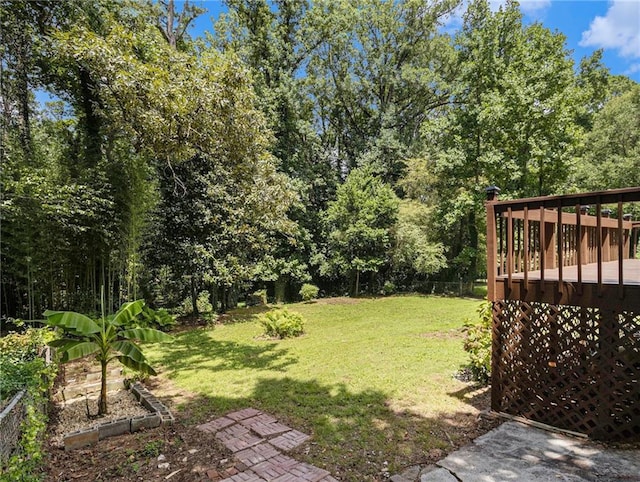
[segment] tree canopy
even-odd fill
[[[103,0],[36,1],[4,0],[0,2],[1,163],[1,316],[37,318],[46,309],[98,312],[100,286],[104,286],[108,311],[144,295],[154,307],[198,306],[199,298],[222,310],[235,304],[241,295],[265,288],[280,301],[297,294],[302,283],[313,281],[325,293],[378,292],[387,281],[404,290],[416,289],[426,280],[457,281],[482,276],[484,268],[483,187],[496,183],[506,196],[531,196],[638,184],[639,86],[632,79],[609,74],[598,51],[575,66],[563,35],[537,23],[525,24],[517,2],[509,1],[493,12],[487,0],[469,1],[458,29],[446,23],[460,2],[409,0],[227,0],[227,10],[201,38],[192,38],[189,27],[204,10],[189,3]],[[54,98],[44,105],[35,100],[45,92]]]

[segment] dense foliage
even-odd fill
[[[562,33],[524,22],[517,2],[509,1],[493,12],[487,0],[469,1],[457,31],[449,22],[459,3],[454,0],[317,0],[226,0],[227,10],[204,37],[191,38],[188,27],[204,11],[185,2],[178,12],[174,0],[147,3],[111,0],[26,1],[1,0],[0,7],[1,160],[1,312],[4,317],[36,318],[47,309],[96,313],[100,310],[99,287],[105,285],[107,312],[114,312],[122,303],[143,297],[153,306],[198,313],[200,307],[225,311],[249,293],[264,289],[278,301],[296,298],[303,283],[314,283],[326,294],[416,290],[430,281],[470,281],[484,274],[484,236],[483,187],[496,183],[506,197],[527,196],[639,184],[638,85],[629,78],[612,76],[603,65],[600,51],[575,66]],[[54,98],[43,106],[35,100],[46,92]]]
[[[47,397],[56,375],[56,363],[47,364],[44,354],[47,342],[55,338],[53,331],[46,329],[27,328],[23,333],[10,333],[0,339],[0,406],[4,406],[15,395],[21,390],[26,390],[22,400],[25,415],[20,427],[20,437],[17,450],[0,469],[0,480],[15,481],[40,480],[37,473],[42,457],[42,446],[47,419],[46,410]]]
[[[478,309],[478,320],[467,320],[465,323],[465,332],[464,349],[469,353],[469,362],[468,366],[474,379],[482,383],[488,383],[491,375],[492,328],[492,303],[488,302],[483,302]]]

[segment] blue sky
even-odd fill
[[[525,16],[525,22],[539,21],[548,28],[559,31],[567,37],[567,48],[572,51],[577,64],[581,58],[589,55],[598,48],[604,48],[604,62],[613,74],[625,74],[640,83],[640,0],[520,0],[521,8]],[[191,3],[206,8],[208,12],[196,21],[190,32],[193,36],[199,36],[205,30],[211,30],[211,18],[217,18],[221,12],[226,10],[221,0],[191,0]],[[505,1],[501,0],[490,0],[493,9],[497,9]],[[457,20],[455,18],[450,21],[454,27]]]

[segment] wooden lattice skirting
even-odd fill
[[[573,306],[517,301],[495,301],[493,308],[492,410],[522,417],[566,430],[582,433],[594,439],[613,441],[640,441],[640,314],[627,312]]]

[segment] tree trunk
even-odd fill
[[[476,224],[476,215],[475,208],[470,211],[468,218],[469,234],[469,246],[472,251],[472,255],[470,259],[468,275],[467,276],[467,280],[474,280],[477,276],[477,266],[478,240],[478,230]]]
[[[102,415],[107,414],[107,360],[101,360],[101,387],[99,403],[99,408],[98,415]]]
[[[235,284],[230,287],[229,288],[227,292],[228,297],[227,302],[227,308],[229,309],[233,309],[237,307],[238,293],[237,295],[238,292],[236,284]]]
[[[275,282],[274,290],[275,292],[275,303],[282,303],[285,301],[285,297],[287,281],[286,277],[281,275]]]
[[[217,309],[218,299],[217,287],[215,284],[211,283],[208,285],[209,299],[212,308],[212,312],[214,313],[218,311]]]
[[[227,289],[226,287],[222,287],[220,291],[220,313],[225,313],[227,310]]]
[[[358,270],[356,270],[356,274],[355,289],[355,297],[358,297],[359,295],[359,289],[360,271]]]
[[[197,305],[197,293],[195,279],[193,275],[191,277],[191,288],[192,308],[193,314],[197,316],[199,315],[199,313]]]

